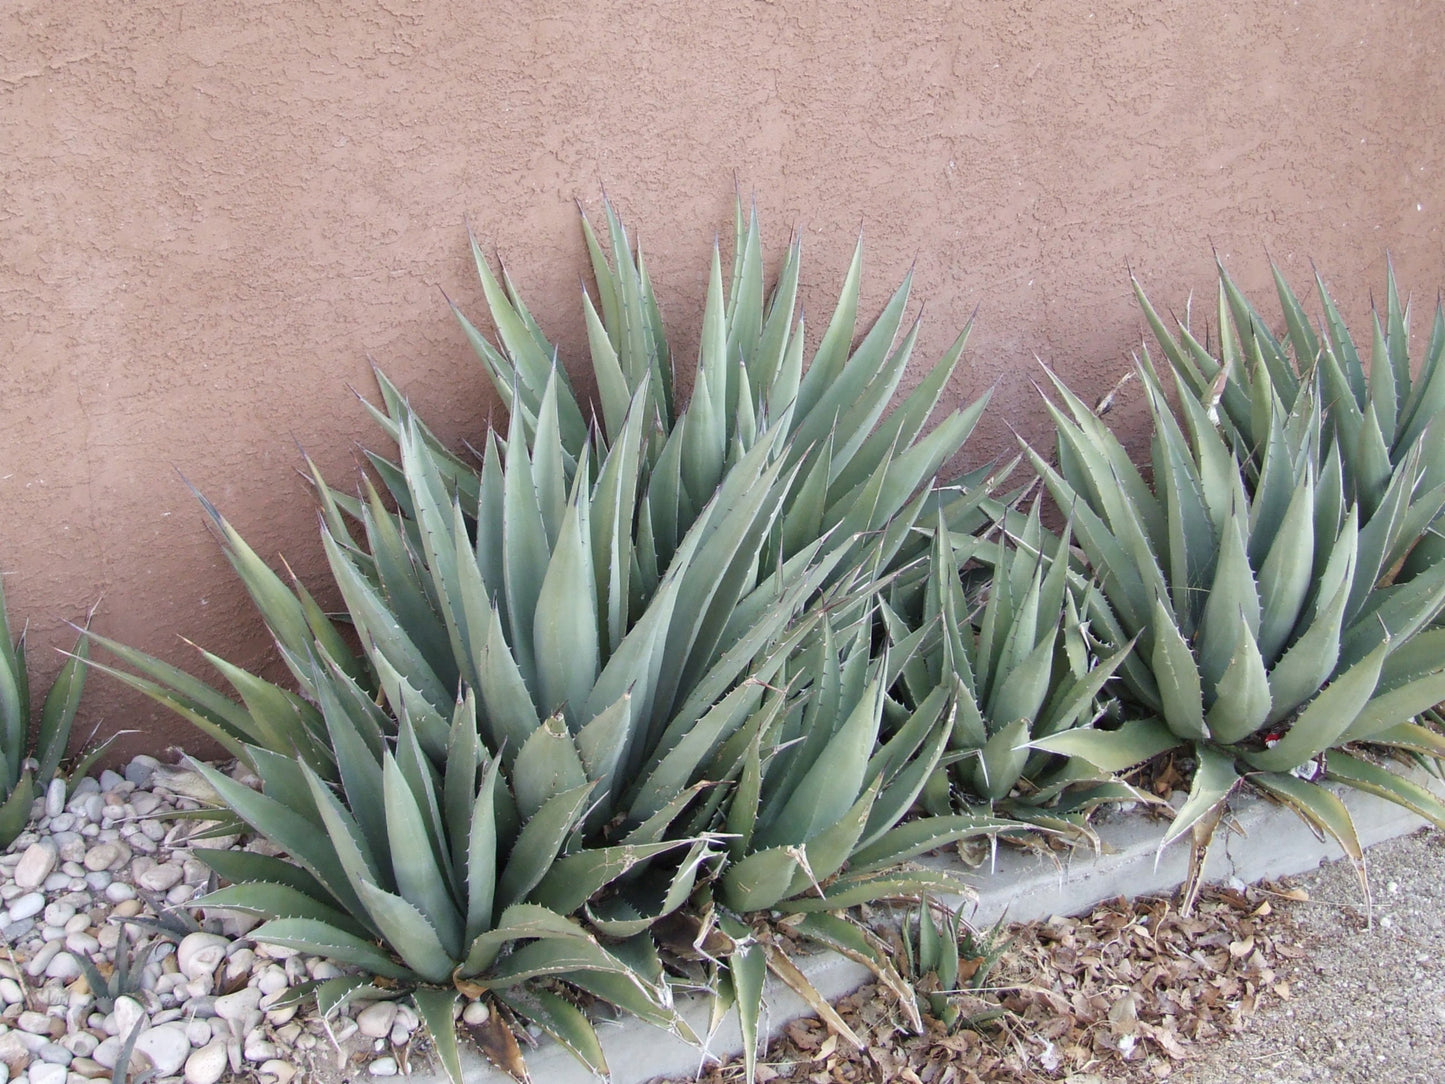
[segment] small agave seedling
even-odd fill
[[[965,998],[978,996],[987,989],[989,978],[1010,943],[1001,933],[1002,921],[988,932],[977,933],[964,922],[961,912],[927,899],[904,924],[901,932],[905,963],[909,981],[915,990],[919,1009],[941,1023],[949,1033],[961,1027],[978,1028],[1004,1014],[1001,1008],[984,1009],[964,1015]]]
[[[882,613],[895,644],[909,644],[891,691],[903,704],[922,704],[942,689],[952,694],[953,722],[948,744],[952,788],[964,813],[990,811],[1050,830],[1085,832],[1087,814],[1101,802],[1149,800],[1141,792],[1080,760],[1066,760],[1031,747],[1029,742],[1094,722],[1103,710],[1103,688],[1130,651],[1130,642],[1102,656],[1089,631],[1090,594],[1096,589],[1069,569],[1070,530],[1057,539],[1043,530],[1037,505],[1027,514],[1006,517],[1015,528],[997,538],[954,535],[939,523],[923,589],[897,589]],[[981,569],[981,602],[966,596],[961,565]],[[931,796],[949,787],[933,782]]]
[[[1445,805],[1414,783],[1375,765],[1353,742],[1445,759],[1445,739],[1412,720],[1445,696],[1445,631],[1428,628],[1445,604],[1445,563],[1436,563],[1407,583],[1383,584],[1445,502],[1445,489],[1418,492],[1420,449],[1411,452],[1368,524],[1344,493],[1340,453],[1311,440],[1297,456],[1275,414],[1256,489],[1247,494],[1244,470],[1197,400],[1181,394],[1187,440],[1152,373],[1140,367],[1154,425],[1152,486],[1129,461],[1121,444],[1058,379],[1053,382],[1067,409],[1048,403],[1060,440],[1060,468],[1028,451],[1056,502],[1070,513],[1076,537],[1100,586],[1092,618],[1111,642],[1137,641],[1118,671],[1130,699],[1148,715],[1113,730],[1075,730],[1037,741],[1034,747],[1083,757],[1105,770],[1121,770],[1174,746],[1192,744],[1199,761],[1188,798],[1160,846],[1192,829],[1204,840],[1225,799],[1243,779],[1298,811],[1358,861],[1362,852],[1347,809],[1321,782],[1333,780],[1380,794],[1445,825]]]
[[[13,640],[2,587],[0,583],[0,849],[6,848],[26,827],[34,800],[54,777],[65,753],[85,682],[88,645],[84,635],[59,672],[45,698],[37,724],[36,745],[30,746],[32,715],[25,632]],[[109,746],[108,742],[88,753],[72,775],[78,779]]]

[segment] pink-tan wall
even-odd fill
[[[1032,383],[1036,354],[1084,389],[1101,390],[1123,371],[1141,330],[1125,270],[1131,265],[1162,305],[1212,297],[1212,246],[1246,286],[1264,287],[1267,251],[1303,286],[1313,257],[1356,318],[1383,284],[1385,252],[1423,301],[1445,282],[1445,84],[1441,78],[1445,7],[1430,0],[1131,0],[983,3],[756,0],[479,4],[416,0],[176,3],[172,0],[9,0],[0,17],[0,562],[15,621],[29,620],[40,677],[95,600],[97,629],[174,660],[191,660],[182,635],[249,665],[265,664],[268,647],[180,475],[211,497],[268,558],[283,553],[308,582],[324,585],[310,499],[296,474],[299,441],[337,481],[354,470],[354,442],[377,438],[350,389],[371,390],[369,358],[384,367],[447,438],[475,437],[495,404],[443,301],[442,290],[480,316],[463,223],[503,256],[542,322],[574,357],[583,341],[577,295],[584,264],[574,200],[596,209],[604,186],[643,240],[683,357],[693,349],[708,245],[730,229],[734,184],[756,197],[773,253],[795,225],[805,237],[805,306],[820,320],[860,225],[866,233],[866,298],[875,306],[912,262],[927,310],[922,354],[935,355],[979,305],[970,365],[951,389],[960,400],[995,386],[994,412],[969,452],[977,460],[1045,431]],[[139,729],[128,748],[202,747],[184,725],[98,677],[88,691],[84,727]]]

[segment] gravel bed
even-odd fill
[[[239,836],[192,839],[215,830],[210,822],[185,816],[200,808],[210,789],[194,771],[163,766],[153,757],[139,756],[123,769],[80,780],[67,800],[63,781],[56,781],[36,804],[33,821],[0,862],[0,1084],[72,1084],[109,1079],[133,1031],[132,1075],[154,1069],[158,1084],[210,1084],[237,1075],[265,1084],[394,1076],[409,1070],[414,1040],[423,1039],[413,1009],[388,1001],[356,1003],[324,1022],[286,1002],[297,984],[342,974],[332,963],[246,938],[256,921],[233,912],[207,912],[193,904],[208,891],[211,873],[192,848],[238,847]],[[90,960],[106,983],[113,983],[118,945],[124,945],[131,965],[119,997],[98,996],[80,959]]]

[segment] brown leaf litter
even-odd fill
[[[976,1030],[949,1031],[927,1016],[923,1034],[911,1034],[902,1024],[903,1014],[872,984],[837,1003],[837,1011],[867,1045],[863,1053],[852,1051],[815,1018],[790,1022],[760,1060],[757,1080],[837,1084],[899,1082],[903,1084],[1010,1084],[1140,1082],[1166,1079],[1191,1056],[1191,1044],[1240,1030],[1256,1009],[1270,1000],[1290,1000],[1293,967],[1306,954],[1287,912],[1288,901],[1306,898],[1299,890],[1269,884],[1244,889],[1206,888],[1192,915],[1183,915],[1174,900],[1152,897],[1106,902],[1086,916],[1009,927],[1010,943],[987,988],[960,994],[964,1018],[1005,1010]],[[736,1084],[744,1078],[741,1058],[705,1069],[702,1084]]]

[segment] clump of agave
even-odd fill
[[[1102,802],[1147,797],[1080,760],[1068,761],[1031,747],[1029,742],[1094,722],[1105,710],[1104,686],[1130,652],[1129,642],[1107,650],[1090,634],[1089,617],[1093,590],[1069,565],[1070,531],[1058,539],[1043,529],[1037,503],[1028,515],[1009,515],[997,537],[955,534],[938,524],[923,584],[899,579],[882,611],[893,640],[906,646],[893,688],[895,713],[905,704],[925,704],[942,693],[951,696],[953,720],[948,741],[949,777],[935,777],[928,793],[935,813],[947,809],[950,778],[957,805],[972,813],[993,809],[1050,830],[1085,832],[1088,812]],[[965,567],[978,586],[975,598],[965,589]]]
[[[46,695],[38,719],[32,719],[31,692],[24,631],[13,640],[3,590],[0,583],[0,849],[7,847],[26,827],[33,802],[54,777],[66,750],[85,681],[85,659],[89,649],[84,637],[62,667]],[[78,768],[77,778],[104,752],[104,745],[89,754]],[[32,721],[36,726],[35,745],[31,744]]]
[[[1059,468],[1029,450],[1053,497],[1071,517],[1076,538],[1100,587],[1091,614],[1104,639],[1137,644],[1117,670],[1128,696],[1150,715],[1113,730],[1077,730],[1034,742],[1035,747],[1084,757],[1106,770],[1120,770],[1181,743],[1191,745],[1199,761],[1188,799],[1167,831],[1164,844],[1192,829],[1204,840],[1225,799],[1243,779],[1287,803],[1359,860],[1360,846],[1345,806],[1322,783],[1329,779],[1374,791],[1445,824],[1445,808],[1423,789],[1346,747],[1360,741],[1436,757],[1445,756],[1445,741],[1412,720],[1445,695],[1445,638],[1429,626],[1445,604],[1445,564],[1434,564],[1406,584],[1383,585],[1445,503],[1445,489],[1420,490],[1421,449],[1407,454],[1368,523],[1345,491],[1342,449],[1319,438],[1320,411],[1304,402],[1288,421],[1275,409],[1265,423],[1264,449],[1253,493],[1246,489],[1247,472],[1201,403],[1181,390],[1181,428],[1151,370],[1140,366],[1154,427],[1151,486],[1096,416],[1056,378],[1053,383],[1065,407],[1048,404],[1059,434]],[[1315,429],[1299,442],[1285,439],[1284,428],[1301,416]]]
[[[104,640],[126,666],[108,670],[183,714],[256,769],[262,795],[213,777],[230,810],[284,849],[292,861],[211,858],[234,885],[214,899],[267,917],[258,935],[354,963],[411,991],[455,1076],[451,1001],[479,994],[550,1031],[601,1072],[595,1037],[554,987],[560,980],[682,1033],[663,981],[658,924],[675,916],[710,951],[711,906],[720,908],[723,982],[755,1027],[765,967],[787,972],[786,956],[765,950],[744,921],[749,911],[825,908],[939,888],[936,874],[884,872],[922,850],[982,829],[975,819],[897,829],[947,739],[942,694],[880,747],[881,671],[867,635],[849,637],[841,658],[834,628],[866,626],[876,585],[918,551],[922,517],[963,534],[988,518],[970,480],[940,492],[929,485],[975,424],[982,401],[921,433],[961,353],[963,338],[885,418],[912,349],[917,324],[898,342],[908,283],[854,348],[860,258],[855,254],[835,316],[805,371],[802,321],[794,316],[799,247],[793,245],[770,299],[764,295],[757,224],[739,214],[732,289],[725,294],[715,252],[693,393],[685,409],[673,404],[671,362],[646,269],[608,208],[612,264],[588,228],[599,300],[585,302],[601,413],[591,425],[551,347],[513,289],[477,260],[500,347],[463,322],[510,411],[506,434],[488,433],[473,464],[443,448],[384,376],[378,419],[400,448],[398,460],[370,456],[381,485],[348,496],[316,477],[326,555],[361,651],[301,586],[284,583],[209,504],[225,548],[271,631],[300,691],[291,692],[210,655],[240,702],[157,660]],[[861,931],[817,915],[818,936],[872,950]],[[840,807],[846,831],[820,820],[797,793]],[[324,1006],[356,992],[351,980],[317,990]]]
[[[987,991],[990,976],[1008,947],[1009,940],[1002,935],[1002,922],[986,932],[973,931],[963,919],[961,911],[926,900],[902,928],[904,961],[919,1007],[951,1033],[961,1027],[976,1028],[1003,1015],[1004,1009],[987,1006],[981,995]]]
[[[1445,370],[1445,311],[1438,302],[1423,357],[1413,365],[1409,353],[1410,305],[1401,302],[1392,266],[1388,269],[1384,313],[1373,311],[1368,366],[1321,278],[1315,278],[1323,318],[1318,332],[1278,267],[1271,268],[1287,334],[1276,338],[1256,308],[1220,266],[1214,342],[1200,342],[1185,319],[1172,334],[1137,283],[1134,289],[1162,352],[1186,393],[1209,409],[1243,464],[1255,471],[1261,466],[1273,413],[1297,419],[1285,434],[1297,441],[1307,434],[1308,414],[1297,407],[1303,399],[1324,413],[1323,442],[1338,448],[1346,496],[1361,506],[1362,520],[1368,520],[1380,506],[1394,476],[1418,444],[1422,448],[1422,485],[1428,490],[1445,481]],[[1438,554],[1438,542],[1430,543],[1430,561]]]

